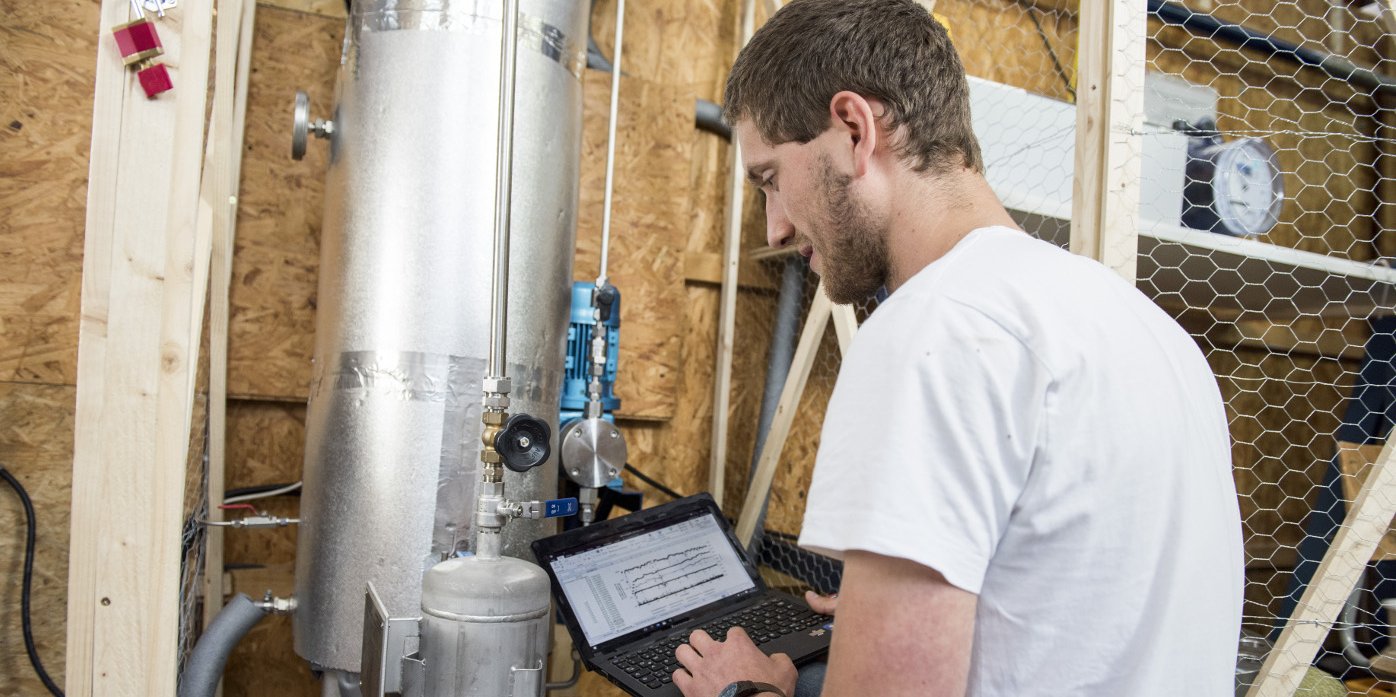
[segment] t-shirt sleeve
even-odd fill
[[[1020,339],[978,310],[954,300],[939,300],[909,316],[907,307],[884,307],[859,331],[840,372],[825,418],[800,541],[801,546],[839,558],[846,550],[859,550],[910,560],[934,569],[953,585],[976,594],[1032,469],[1034,456],[1046,434],[1044,402],[1051,382],[1047,369]]]

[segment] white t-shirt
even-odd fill
[[[914,561],[939,571],[950,583],[979,596],[967,694],[988,696],[1221,697],[1232,695],[1243,588],[1242,539],[1225,413],[1214,376],[1192,338],[1144,295],[1099,264],[1008,228],[979,228],[896,291],[857,332],[827,409],[800,544],[838,558],[844,550],[861,550]]]

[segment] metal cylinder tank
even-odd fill
[[[392,616],[417,615],[424,571],[469,539],[474,493],[479,476],[481,382],[487,360],[501,17],[501,0],[355,0],[349,19],[335,109],[321,246],[315,362],[309,402],[296,576],[295,649],[321,668],[359,671],[364,589],[371,580]],[[589,4],[578,0],[523,0],[519,20],[513,183],[508,356],[513,412],[527,412],[550,421],[556,434],[575,233],[581,122],[581,84]],[[546,466],[530,474],[506,473],[507,493],[514,500],[553,497],[556,470]],[[531,558],[527,542],[555,531],[555,522],[518,520],[505,529],[504,553]]]
[[[549,581],[544,571],[535,564],[507,557],[486,560],[475,556],[444,561],[427,572],[423,583],[419,651],[425,670],[423,697],[505,697],[542,696],[545,660],[550,636],[550,602]]]

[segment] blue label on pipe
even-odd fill
[[[576,515],[578,511],[578,504],[576,498],[571,497],[560,499],[545,501],[545,518],[559,517]]]

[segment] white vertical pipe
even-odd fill
[[[612,80],[610,97],[604,197],[601,248],[598,279],[595,286],[599,289],[606,286],[611,224],[618,106],[622,59],[625,0],[618,0],[616,11],[616,20],[614,46],[612,60]]]

